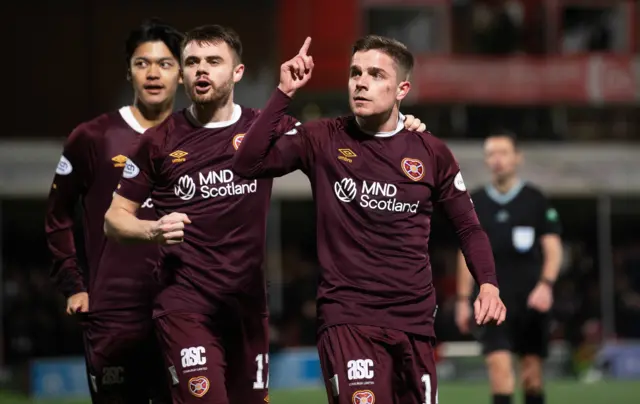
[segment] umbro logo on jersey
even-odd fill
[[[415,181],[419,181],[424,177],[425,171],[423,163],[420,160],[411,158],[403,158],[401,165],[403,171],[411,180]]]
[[[352,158],[357,157],[357,154],[350,149],[348,148],[341,148],[337,150],[342,154],[337,158],[340,160],[350,163],[352,163]]]
[[[184,158],[189,154],[186,152],[181,150],[177,150],[169,154],[169,156],[173,157],[172,163],[178,163],[183,162],[187,159]]]
[[[123,155],[117,155],[111,159],[114,163],[114,167],[124,167],[126,163],[127,159],[127,157]]]
[[[232,144],[235,150],[239,150],[238,149],[242,142],[245,136],[245,135],[243,132],[242,134],[238,134],[233,137]]]

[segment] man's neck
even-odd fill
[[[361,129],[366,132],[371,133],[392,132],[396,130],[399,118],[399,110],[395,106],[392,110],[376,115],[369,116],[365,118],[356,116],[356,120]]]
[[[493,187],[501,194],[505,194],[509,192],[515,186],[521,181],[516,175],[514,175],[507,178],[498,180],[494,179],[492,183]]]
[[[234,109],[233,97],[231,96],[221,102],[215,102],[203,104],[192,104],[189,108],[192,114],[200,124],[205,125],[209,123],[222,122],[232,120]]]
[[[173,100],[167,102],[167,103],[152,107],[145,106],[137,97],[130,109],[134,117],[138,122],[142,128],[147,129],[157,125],[163,121],[172,113],[174,105]]]

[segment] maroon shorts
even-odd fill
[[[156,318],[156,327],[166,365],[169,369],[171,389],[174,404],[192,403],[227,404],[265,404],[268,400],[268,316],[262,315],[229,317],[221,319],[194,313],[171,313]]]
[[[435,338],[419,336],[392,329],[361,325],[335,325],[324,330],[319,336],[318,347],[323,376],[330,404],[362,404],[385,403],[418,404],[437,404],[437,385],[434,352]]]
[[[151,399],[153,403],[172,403],[167,383],[167,375],[150,316],[149,321],[134,323],[121,323],[94,318],[84,323],[85,350],[89,385],[93,404],[148,404]]]

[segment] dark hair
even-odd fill
[[[408,81],[414,65],[414,58],[412,54],[404,44],[394,39],[382,36],[374,35],[367,35],[357,40],[354,45],[352,51],[352,57],[356,52],[372,50],[378,50],[386,54],[393,59],[399,69]]]
[[[515,150],[519,150],[519,143],[517,137],[515,133],[507,129],[498,129],[491,131],[489,135],[485,139],[500,137],[509,139],[513,145],[514,149]]]
[[[242,55],[242,44],[239,35],[231,28],[219,25],[203,25],[190,30],[186,33],[181,45],[181,50],[183,50],[189,42],[195,42],[200,45],[203,44],[210,44],[222,42],[226,43],[231,49],[235,55],[237,63],[241,63]]]
[[[177,61],[180,61],[180,45],[184,35],[174,28],[168,25],[163,23],[158,19],[153,18],[144,21],[140,26],[130,32],[125,44],[125,60],[128,69],[134,53],[139,46],[145,43],[161,41],[165,44]]]

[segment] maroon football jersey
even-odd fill
[[[188,109],[176,112],[160,125],[144,133],[138,150],[132,155],[116,193],[130,200],[141,203],[150,192],[159,217],[174,212],[186,213],[192,222],[185,227],[184,243],[162,247],[158,269],[164,288],[157,297],[154,312],[156,317],[169,312],[178,311],[212,314],[226,306],[255,305],[255,310],[266,313],[266,289],[263,269],[266,223],[273,180],[246,180],[238,177],[231,169],[232,159],[246,132],[258,116],[258,112],[235,105],[232,120],[200,125]],[[286,131],[295,125],[295,120],[285,117],[278,127]]]
[[[153,288],[152,276],[153,263],[157,260],[158,248],[153,245],[123,245],[107,240],[103,230],[104,216],[111,202],[113,193],[122,175],[128,155],[134,148],[144,130],[135,119],[129,107],[124,107],[117,111],[105,114],[78,126],[66,140],[49,195],[45,227],[49,247],[54,259],[52,278],[65,297],[86,290],[90,293],[90,313],[109,312],[112,316],[121,313],[131,319],[131,310],[147,313],[151,307]],[[86,263],[79,263],[73,231],[77,201],[81,201],[83,240]],[[145,219],[156,219],[151,201],[146,194],[139,216]],[[88,286],[84,283],[88,277]]]
[[[263,114],[270,118],[263,123],[261,118],[248,134],[234,162],[234,168],[239,174],[250,177],[276,172],[284,173],[300,169],[309,177],[314,195],[317,218],[318,255],[322,271],[318,292],[318,311],[320,330],[327,326],[342,323],[372,325],[397,329],[412,333],[432,336],[436,302],[428,251],[431,217],[436,203],[442,203],[450,218],[473,211],[472,203],[464,185],[458,164],[444,143],[430,134],[406,131],[400,120],[395,131],[389,133],[367,134],[360,129],[353,116],[309,122],[287,132],[274,130],[270,122],[276,122],[288,105],[289,98],[279,91],[274,94]],[[495,283],[495,269],[489,256],[487,277],[480,280]]]

